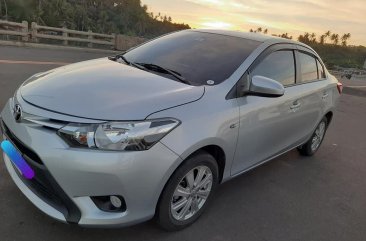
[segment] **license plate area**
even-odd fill
[[[4,139],[1,143],[1,148],[13,164],[22,175],[23,177],[27,179],[31,179],[35,176],[35,172],[34,171],[28,163],[26,162],[21,153],[11,141],[3,135]]]

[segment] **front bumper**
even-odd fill
[[[11,104],[8,102],[1,114],[5,128],[6,137],[22,152],[24,158],[35,170],[36,176],[32,182],[38,182],[38,186],[28,182],[19,174],[5,154],[4,159],[6,167],[15,183],[30,201],[41,210],[55,219],[65,222],[77,223],[84,226],[122,226],[129,225],[147,220],[153,217],[160,194],[170,176],[182,160],[164,145],[159,142],[148,151],[132,152],[117,152],[70,148],[54,131],[35,124],[17,123],[13,117]],[[106,212],[99,209],[89,197],[94,196],[108,196],[117,195],[123,197],[126,203],[126,210],[122,212]],[[29,152],[33,152],[29,157]]]

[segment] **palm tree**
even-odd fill
[[[299,35],[298,38],[299,43],[300,42],[304,42],[304,36],[303,35]]]
[[[154,19],[157,20],[161,17],[161,13],[159,12],[155,17]]]
[[[341,37],[342,46],[347,46],[347,42],[348,40],[351,36],[351,34],[349,33],[345,34]]]
[[[347,35],[345,34],[343,34],[341,38],[341,42],[342,46],[347,46]]]
[[[306,43],[310,43],[311,42],[310,39],[310,35],[311,37],[310,33],[306,32],[303,36],[305,44]]]
[[[331,31],[328,30],[324,35],[325,35],[324,43],[327,41],[325,40],[331,36]]]
[[[323,45],[325,42],[326,35],[324,34],[320,36],[319,43]]]
[[[310,40],[312,43],[316,43],[316,34],[314,33],[313,32],[310,36]]]
[[[257,30],[257,32],[261,33],[262,31],[262,27],[258,27]]]
[[[253,33],[255,31],[252,29],[250,29],[250,32]]]
[[[351,37],[351,34],[349,33],[345,34],[347,35],[347,39],[348,41]]]
[[[268,32],[268,29],[266,29],[262,32],[265,34],[269,33]]]
[[[338,45],[339,41],[339,34],[332,34],[331,37],[332,42],[333,40],[334,45]]]
[[[287,34],[289,33],[284,33],[280,35],[279,36],[279,37],[288,39],[292,39],[293,37],[289,35]]]

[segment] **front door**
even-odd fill
[[[295,140],[294,136],[298,136],[298,121],[300,117],[301,105],[298,94],[296,85],[295,56],[294,50],[290,49],[282,49],[269,53],[249,71],[248,76],[249,80],[254,76],[258,75],[267,77],[278,81],[285,86],[285,95],[276,98],[253,96],[245,96],[238,98],[238,102],[240,111],[240,123],[238,141],[231,174],[235,175],[273,156],[279,154],[293,145]]]

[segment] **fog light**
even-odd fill
[[[122,212],[126,211],[126,204],[124,198],[121,196],[113,195],[109,195],[111,196],[98,196],[90,197],[91,199],[98,208],[103,211],[108,212]]]
[[[116,196],[110,196],[110,201],[112,205],[116,208],[118,208],[118,209],[122,207],[122,202],[120,198]]]

